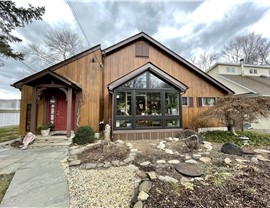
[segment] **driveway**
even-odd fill
[[[10,148],[0,148],[0,174],[7,174],[15,172],[13,179],[4,197],[0,206],[1,208],[6,207],[69,207],[69,196],[67,182],[61,162],[68,154],[68,148],[64,147],[63,148],[29,149],[25,150]]]

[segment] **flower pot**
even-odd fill
[[[171,108],[171,114],[173,115],[177,115],[178,113],[177,109],[175,108]]]
[[[49,129],[43,130],[41,130],[41,135],[44,136],[48,136],[50,132],[50,127]]]

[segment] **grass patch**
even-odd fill
[[[8,141],[13,139],[17,139],[19,137],[18,130],[19,132],[19,127],[17,126],[13,126],[11,127],[1,127],[0,130],[0,142],[3,142]]]
[[[0,203],[1,203],[4,196],[7,190],[12,179],[14,175],[14,173],[10,174],[0,175]]]
[[[213,131],[211,132],[206,132],[203,134],[204,138],[204,140],[211,142],[224,143],[229,142],[242,146],[243,144],[242,140],[239,137],[241,136],[245,136],[249,138],[249,144],[252,146],[269,146],[270,144],[270,134],[261,133],[245,131],[241,132],[243,131],[236,132],[239,136],[237,137],[230,132],[220,131]]]

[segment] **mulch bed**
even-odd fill
[[[127,158],[130,152],[128,147],[126,145],[122,144],[113,144],[109,145],[97,145],[83,152],[82,154],[78,155],[78,159],[81,160],[81,163],[95,163],[99,162],[101,163],[106,161],[110,161],[117,160],[121,161]]]
[[[186,207],[200,208],[205,207],[205,208],[234,207],[244,208],[249,207],[270,207],[270,196],[269,192],[270,182],[270,166],[269,162],[263,162],[259,164],[261,165],[244,167],[240,170],[240,174],[235,175],[227,180],[222,184],[218,186],[213,184],[212,181],[203,181],[203,183],[198,181],[194,182],[194,190],[186,189],[180,185],[174,185],[158,181],[154,182],[147,201],[145,203],[145,207],[173,208]]]

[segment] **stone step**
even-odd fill
[[[61,143],[34,143],[28,146],[29,149],[39,148],[50,147],[67,147],[71,146],[72,143],[70,142],[65,142]]]
[[[54,138],[42,139],[37,138],[39,139],[35,139],[34,143],[61,143],[68,142],[72,142],[72,139],[66,138],[56,138],[58,139]]]

